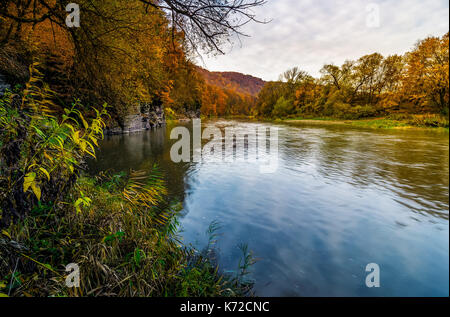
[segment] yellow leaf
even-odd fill
[[[88,129],[88,124],[81,113],[79,113],[80,119],[81,119],[85,129]]]
[[[11,237],[9,233],[5,230],[2,230],[2,234],[6,236],[10,239],[11,239]]]
[[[46,157],[49,161],[53,162],[53,158],[49,156],[47,152],[44,152],[44,157]]]
[[[95,160],[96,158],[95,153],[93,152],[91,152],[87,150],[86,153],[93,157]]]
[[[47,170],[41,167],[38,169],[43,172],[47,177],[47,178],[50,182],[50,175]]]
[[[98,147],[98,143],[96,139],[97,138],[95,138],[92,136],[90,136],[90,138],[94,144]]]
[[[1,293],[0,292],[0,297],[9,297],[7,294]]]
[[[85,142],[83,141],[81,141],[79,145],[80,145],[80,147],[83,152],[86,151],[86,146],[87,146]]]
[[[33,182],[31,185],[31,187],[34,193],[38,199],[39,201],[41,197],[41,189],[36,185],[37,184]]]
[[[64,145],[64,141],[60,136],[56,136],[56,139],[62,150],[64,146],[63,143]]]
[[[24,188],[24,192],[26,192],[32,184],[33,184],[36,177],[36,174],[34,172],[30,172],[25,175],[23,187]]]
[[[77,131],[73,133],[72,136],[73,139],[76,144],[79,144],[79,135],[80,131]]]

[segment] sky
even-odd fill
[[[225,55],[214,56],[203,55],[202,60],[198,59],[197,63],[211,71],[235,71],[256,76],[268,81],[278,79],[279,75],[288,69],[296,66],[314,76],[319,78],[322,65],[330,63],[340,65],[347,59],[355,60],[364,55],[378,52],[386,56],[393,54],[402,54],[412,49],[417,41],[428,36],[441,36],[449,31],[449,0],[267,0],[267,5],[253,10],[259,20],[271,21],[266,24],[249,23],[241,30],[250,37],[241,37],[240,42],[234,38],[234,44],[223,47]]]

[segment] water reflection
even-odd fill
[[[273,125],[264,123],[229,121],[205,121],[203,126],[234,127],[242,132],[255,127],[279,127],[279,167],[275,174],[260,174],[258,163],[241,161],[229,162],[173,163],[170,159],[170,147],[175,141],[168,139],[171,127],[147,133],[110,137],[102,143],[97,162],[90,162],[92,172],[106,169],[123,170],[149,168],[156,162],[166,174],[170,195],[185,202],[181,220],[185,242],[202,247],[206,242],[205,230],[214,219],[220,221],[223,234],[218,243],[220,264],[224,270],[236,269],[240,254],[239,243],[246,243],[261,260],[253,268],[257,295],[284,296],[449,296],[448,262],[449,152],[448,134],[418,131],[368,130],[337,126]],[[381,267],[381,288],[370,289],[365,286],[365,266],[373,261]]]

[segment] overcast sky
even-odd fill
[[[430,35],[441,36],[449,31],[449,4],[447,0],[278,0],[268,0],[266,6],[254,10],[260,20],[273,20],[268,24],[249,24],[242,30],[251,37],[241,39],[241,45],[237,40],[233,46],[225,48],[226,56],[203,56],[204,64],[199,60],[199,64],[212,71],[235,71],[253,75],[268,80],[276,80],[281,73],[290,68],[297,66],[315,76],[319,76],[319,69],[326,63],[342,64],[346,59],[356,59],[363,55],[378,52],[384,55],[397,53],[402,54],[412,48],[417,41]],[[377,20],[377,9],[380,13]]]

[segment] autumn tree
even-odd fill
[[[449,102],[449,32],[441,38],[435,37],[429,37],[417,43],[413,51],[406,55],[406,73],[402,80],[404,94],[410,97],[410,100],[422,108],[426,108],[448,114]]]
[[[322,110],[321,106],[319,102],[321,92],[324,88],[314,80],[309,80],[298,87],[295,94],[295,105],[299,113],[318,113]]]
[[[258,100],[256,106],[256,112],[258,116],[267,117],[271,117],[273,109],[279,98],[281,98],[283,95],[284,84],[279,81],[275,82],[269,82],[263,87],[258,96]]]

